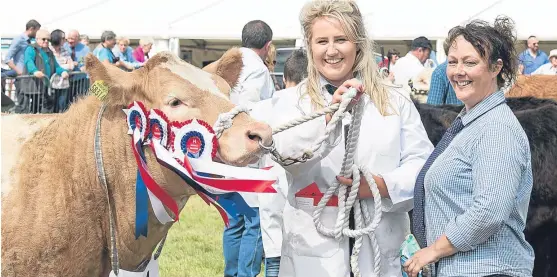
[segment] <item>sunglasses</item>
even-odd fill
[[[50,41],[50,39],[48,38],[40,38],[40,40],[45,41]]]

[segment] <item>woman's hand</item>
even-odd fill
[[[350,104],[347,108],[348,111],[354,104],[358,102],[362,95],[364,91],[364,87],[362,83],[358,80],[354,78],[344,82],[341,86],[339,86],[333,95],[333,99],[332,100],[331,105],[342,102],[343,98],[343,94],[345,94],[351,88],[356,88],[357,92],[356,96],[355,96]],[[327,114],[326,117],[326,122],[328,123],[332,118],[332,114]]]
[[[347,92],[350,88],[356,88],[357,92],[357,94],[353,99],[352,105],[353,104],[360,100],[359,99],[364,91],[364,87],[362,83],[358,80],[354,78],[344,82],[341,86],[339,86],[333,95],[333,99],[331,103],[332,104],[338,103],[342,102],[343,98],[343,94]]]
[[[61,76],[64,80],[65,79],[69,78],[69,73],[65,71],[63,72],[62,72]]]
[[[360,174],[360,184],[358,193],[358,197],[361,199],[370,198],[374,197],[367,180],[363,174]],[[390,198],[384,179],[376,175],[372,175],[375,183],[377,187],[382,198]],[[352,186],[353,179],[340,176],[336,176],[340,184],[348,186]]]
[[[411,277],[417,277],[419,272],[425,266],[431,263],[435,263],[439,260],[439,256],[437,252],[434,247],[430,246],[423,249],[418,250],[414,255],[403,264],[403,270]]]

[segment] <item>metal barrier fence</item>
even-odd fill
[[[9,77],[2,81],[2,112],[19,113],[59,113],[63,112],[75,101],[80,97],[88,94],[89,84],[89,79],[86,73],[82,72],[71,72],[67,81],[55,82],[50,82],[50,78],[45,77],[40,78],[30,75],[25,75],[14,77]]]

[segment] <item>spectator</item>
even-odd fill
[[[237,85],[233,87],[230,93],[230,101],[235,104],[250,104],[272,97],[275,90],[269,71],[264,62],[268,54],[273,34],[271,28],[264,22],[260,20],[255,20],[247,23],[242,29],[242,45],[241,49],[243,66]],[[237,219],[230,217],[230,226],[223,231],[223,251],[225,263],[224,276],[253,277],[260,273],[263,254],[263,245],[261,237],[259,200],[257,195],[249,194],[242,194],[248,205],[253,208],[255,216],[238,215]]]
[[[65,37],[65,33],[60,29],[56,29],[50,34],[51,42],[50,48],[54,55],[59,65],[63,68],[69,71],[73,71],[74,65],[71,55],[71,51],[70,53],[67,48],[63,47],[66,41]]]
[[[545,64],[541,66],[533,72],[532,71],[532,75],[557,75],[557,49],[554,49],[550,51],[549,60],[550,62]]]
[[[36,34],[36,43],[28,46],[27,47],[24,54],[24,65],[23,74],[28,75],[32,75],[36,78],[28,78],[24,80],[25,85],[25,89],[34,90],[36,91],[25,91],[28,92],[38,92],[33,95],[33,106],[30,110],[30,112],[35,113],[39,112],[44,113],[49,113],[53,111],[53,100],[49,95],[48,90],[50,82],[50,78],[55,74],[60,75],[63,79],[67,79],[69,76],[68,71],[60,66],[49,47],[50,33],[44,29],[40,29]],[[29,103],[29,97],[25,102]]]
[[[35,20],[31,20],[27,22],[25,32],[13,39],[6,55],[4,62],[9,66],[10,70],[2,69],[2,80],[8,77],[14,77],[23,74],[24,68],[24,53],[27,47],[36,36],[37,31],[40,29],[41,25]],[[15,113],[23,113],[27,108],[28,98],[23,95],[21,88],[21,79],[16,79],[15,83],[17,102],[18,103],[15,107]]]
[[[105,64],[112,64],[118,67],[126,67],[126,64],[122,61],[121,61],[119,57],[116,57],[112,50],[116,44],[116,34],[111,31],[104,31],[101,36],[101,44],[92,52],[98,57],[99,61]]]
[[[265,64],[271,74],[271,78],[272,78],[275,89],[276,90],[280,90],[280,87],[278,82],[274,74],[274,70],[276,63],[276,49],[272,42],[269,48],[269,52],[265,60]]]
[[[86,35],[81,35],[80,38],[81,45],[82,44],[86,46],[89,46],[89,37]]]
[[[307,77],[308,73],[307,69],[308,65],[307,55],[305,49],[298,49],[293,51],[289,57],[286,60],[284,68],[284,72],[283,81],[285,85],[285,88],[293,87],[299,84],[303,80]]]
[[[143,64],[136,61],[133,55],[133,49],[129,46],[130,42],[128,38],[122,37],[117,40],[117,47],[114,47],[113,52],[116,57],[120,59],[121,63],[120,69],[131,71],[142,66]]]
[[[64,32],[58,29],[53,31],[50,35],[51,39],[51,44],[50,49],[54,55],[56,60],[61,67],[69,72],[73,70],[74,64],[71,58],[71,53],[63,46],[66,41]],[[54,94],[55,104],[54,111],[55,113],[62,112],[67,108],[68,102],[69,78],[65,78],[60,85],[59,80],[55,80],[58,78],[51,79],[51,85],[54,89]]]
[[[429,57],[432,47],[431,42],[425,37],[421,36],[413,40],[411,46],[411,50],[403,57],[398,60],[396,64],[390,70],[394,76],[394,83],[402,86],[409,90],[408,81],[412,78],[418,75],[425,68],[424,64]]]
[[[525,75],[529,75],[541,66],[549,62],[547,54],[539,49],[539,43],[538,39],[534,36],[530,36],[527,41],[527,49],[522,52],[519,56],[519,62],[520,66],[519,68],[521,73]]]
[[[428,93],[427,99],[427,103],[433,105],[442,105],[447,104],[458,105],[462,105],[462,103],[457,97],[453,87],[452,87],[446,74],[447,68],[447,60],[445,62],[436,67],[433,72],[431,78],[430,89]]]
[[[154,40],[151,38],[143,38],[139,40],[139,45],[133,52],[133,56],[137,62],[144,63],[149,59],[149,53],[151,50],[154,43]]]
[[[387,59],[383,60],[380,64],[379,62],[379,68],[386,67],[390,72],[390,70],[396,63],[400,56],[400,52],[397,50],[393,48],[394,49],[389,49],[387,53]]]
[[[80,36],[78,30],[71,30],[67,35],[67,42],[63,45],[68,51],[74,64],[74,71],[84,71],[84,58],[90,51],[88,46],[80,42]]]
[[[69,52],[72,60],[74,64],[73,71],[74,72],[85,72],[84,63],[84,59],[86,55],[90,52],[90,48],[85,44],[81,43],[80,38],[80,33],[76,30],[70,30],[66,38],[67,42],[64,44],[64,48]],[[89,81],[88,76],[84,73],[78,74],[72,74],[70,81],[70,85],[68,99],[68,103],[73,102],[76,97],[83,94],[87,93],[89,86]]]

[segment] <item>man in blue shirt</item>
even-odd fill
[[[544,52],[539,49],[539,43],[538,39],[534,36],[530,36],[527,41],[527,46],[528,48],[519,55],[519,63],[522,69],[521,72],[525,75],[529,75],[542,65],[549,62],[548,55]]]
[[[26,25],[26,31],[13,39],[6,55],[4,62],[9,66],[11,70],[2,70],[1,78],[2,80],[2,93],[3,91],[5,78],[19,76],[23,74],[24,62],[24,54],[27,47],[35,37],[37,32],[41,27],[40,23],[35,20],[29,20]],[[25,107],[21,106],[24,101],[21,91],[21,83],[19,79],[16,79],[15,84],[17,101],[19,104],[15,108],[16,111],[22,112]]]
[[[74,66],[70,80],[69,101],[73,102],[75,98],[79,96],[87,93],[89,86],[89,82],[88,75],[84,71],[84,58],[90,51],[89,47],[80,42],[80,33],[76,30],[71,30],[66,36],[67,41],[64,45],[64,47],[71,55]]]
[[[436,105],[452,104],[453,105],[464,105],[456,96],[456,94],[446,74],[447,64],[447,60],[445,62],[436,67],[431,76],[430,89],[428,93],[427,104]]]
[[[84,66],[83,59],[90,51],[89,47],[85,45],[80,42],[80,33],[76,30],[72,30],[66,35],[67,42],[64,46],[71,55],[71,57],[74,63],[74,71],[83,71],[82,68]]]

